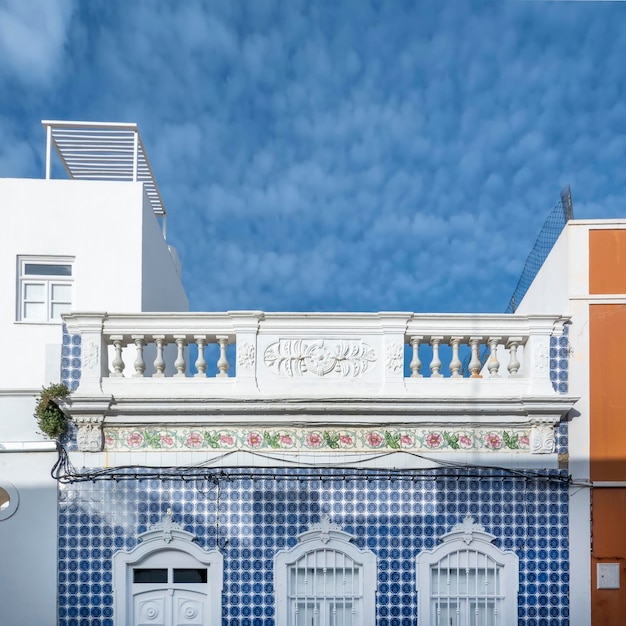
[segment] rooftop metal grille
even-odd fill
[[[134,181],[142,182],[154,212],[158,216],[166,216],[166,211],[136,123],[108,123],[42,120],[42,124],[46,129],[47,136],[46,159],[46,179],[51,179],[51,147],[54,147],[69,177],[77,180]]]

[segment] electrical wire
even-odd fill
[[[415,480],[459,479],[463,478],[485,480],[513,478],[587,488],[592,486],[586,481],[575,480],[563,470],[536,469],[530,470],[491,465],[460,463],[425,456],[407,451],[400,452],[436,465],[437,467],[383,469],[359,467],[362,463],[383,459],[399,452],[389,452],[333,464],[306,463],[300,459],[295,461],[254,452],[250,454],[269,460],[284,462],[289,460],[290,466],[265,466],[261,468],[227,467],[210,467],[217,462],[222,462],[229,456],[239,451],[231,451],[217,458],[194,465],[170,466],[128,465],[104,468],[85,468],[78,471],[72,464],[66,449],[59,442],[57,446],[58,456],[50,475],[61,484],[106,480],[121,481],[157,479],[161,480],[206,481],[219,486],[219,482],[224,480],[263,479],[271,478],[285,480],[293,477],[300,482],[312,480],[324,481],[365,479],[372,480]],[[321,470],[333,470],[340,472],[336,477],[323,474]],[[292,474],[294,467],[306,469],[309,473]]]

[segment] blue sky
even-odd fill
[[[571,184],[576,218],[626,217],[626,3],[590,2],[314,0],[196,2],[192,1],[0,0],[0,176],[42,177],[45,138],[40,119],[138,122],[168,213],[168,240],[179,249],[192,310],[490,311],[503,312],[539,230],[565,183]]]

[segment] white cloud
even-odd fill
[[[7,74],[20,83],[29,86],[49,87],[61,69],[71,19],[75,9],[73,0],[5,0],[0,5],[0,56],[2,60],[0,72]]]

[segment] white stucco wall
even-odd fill
[[[166,242],[162,235],[160,226],[149,203],[146,195],[144,195],[142,214],[142,274],[141,311],[188,311],[188,300]]]
[[[0,453],[0,486],[10,481],[17,489],[19,500],[18,508],[11,517],[0,521],[0,559],[3,565],[0,575],[0,623],[4,626],[15,626],[55,624],[57,611],[56,594],[57,518],[57,482],[50,477],[50,469],[56,459],[56,452]]]
[[[568,262],[569,254],[569,229],[565,228],[556,242],[524,297],[515,311],[520,314],[541,313],[559,313],[566,314],[568,310],[569,294]]]
[[[47,255],[73,257],[73,311],[137,312],[144,310],[188,310],[187,299],[155,217],[144,201],[143,185],[138,183],[53,180],[2,179],[0,183],[0,218],[4,227],[0,230],[0,284],[4,285],[6,296],[0,304],[0,330],[4,339],[5,353],[12,356],[0,363],[0,388],[37,388],[50,382],[50,362],[61,341],[61,325],[16,322],[17,302],[17,256],[22,255]]]

